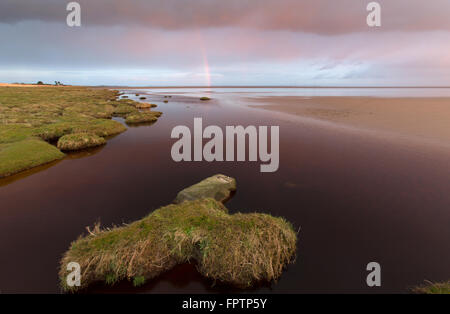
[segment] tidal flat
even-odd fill
[[[404,293],[426,282],[446,282],[450,276],[449,217],[450,197],[448,190],[450,179],[448,170],[449,153],[432,145],[374,136],[369,132],[332,127],[327,123],[313,123],[306,119],[290,119],[276,111],[248,108],[247,98],[274,96],[298,96],[311,97],[320,92],[276,89],[122,89],[129,101],[139,101],[139,97],[146,96],[145,102],[157,104],[157,110],[165,113],[154,124],[130,128],[114,137],[105,145],[75,154],[67,154],[63,160],[0,180],[0,248],[3,253],[0,262],[0,289],[4,292],[60,292],[59,271],[61,258],[75,240],[97,221],[105,228],[130,224],[171,203],[179,191],[216,173],[223,173],[237,179],[238,191],[226,204],[229,214],[258,212],[284,218],[292,223],[298,235],[296,263],[289,265],[274,284],[252,287],[250,291],[268,293],[339,293],[364,292]],[[216,125],[223,128],[227,125],[280,125],[280,168],[272,174],[259,173],[259,163],[216,162],[178,163],[171,160],[170,151],[175,140],[170,139],[171,130],[178,125],[192,126],[195,117],[202,117],[205,126]],[[132,282],[125,281],[112,286],[92,285],[86,293],[194,293],[226,291],[240,292],[214,283],[197,272],[195,263],[178,265],[136,288]],[[382,270],[382,287],[371,288],[366,285],[366,265],[373,261],[380,263]],[[399,96],[406,97],[410,94],[420,94],[424,91],[408,89]],[[389,89],[383,97],[392,96],[395,91]],[[117,122],[126,123],[124,118],[114,117]],[[202,96],[209,97],[211,101],[199,101]],[[340,89],[336,92],[349,94],[351,91]],[[371,89],[374,94],[384,92]]]

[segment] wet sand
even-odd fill
[[[360,129],[390,133],[422,140],[438,142],[443,145],[450,143],[450,98],[390,98],[368,97],[310,97],[288,96],[272,96],[266,97],[249,98],[250,102],[255,104],[250,106],[302,117],[331,122]]]

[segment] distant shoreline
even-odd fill
[[[208,88],[212,89],[217,88],[249,88],[253,89],[264,88],[271,88],[304,89],[347,89],[351,88],[356,89],[445,89],[450,88],[450,86],[124,86],[116,85],[112,86],[104,85],[99,85],[97,86],[90,86],[98,88],[131,89],[170,89],[185,88],[189,89],[204,88]]]
[[[202,88],[208,88],[212,89],[217,88],[249,88],[251,89],[268,88],[278,89],[276,88],[294,89],[366,89],[446,89],[450,89],[450,86],[299,86],[285,85],[287,86],[279,85],[243,85],[241,86],[237,85],[197,86],[182,86],[184,85],[176,86],[139,86],[117,85],[74,85],[70,84],[65,86],[100,88],[123,89],[170,89],[185,88],[189,89]],[[42,84],[42,85],[27,83],[0,83],[0,86],[15,87],[43,87],[56,86],[52,84]]]

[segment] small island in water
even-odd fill
[[[236,179],[223,175],[217,174],[181,191],[172,204],[158,209],[142,219],[124,226],[101,230],[98,225],[92,230],[88,229],[89,234],[73,242],[61,261],[60,278],[63,290],[73,292],[85,288],[94,283],[101,282],[111,285],[123,280],[133,281],[133,285],[138,286],[172,268],[178,264],[195,262],[198,270],[205,277],[241,288],[248,288],[257,283],[274,281],[278,279],[287,265],[294,261],[297,244],[297,234],[290,223],[284,219],[261,213],[241,213],[229,214],[224,204],[236,189]],[[66,278],[71,274],[67,266],[75,260],[83,270],[83,279],[80,286],[68,287]]]

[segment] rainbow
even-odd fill
[[[199,47],[201,47],[201,51],[203,63],[205,77],[206,79],[206,85],[207,87],[211,87],[211,77],[209,64],[206,50],[203,38],[200,32],[198,31],[197,30],[197,34],[199,41]]]

